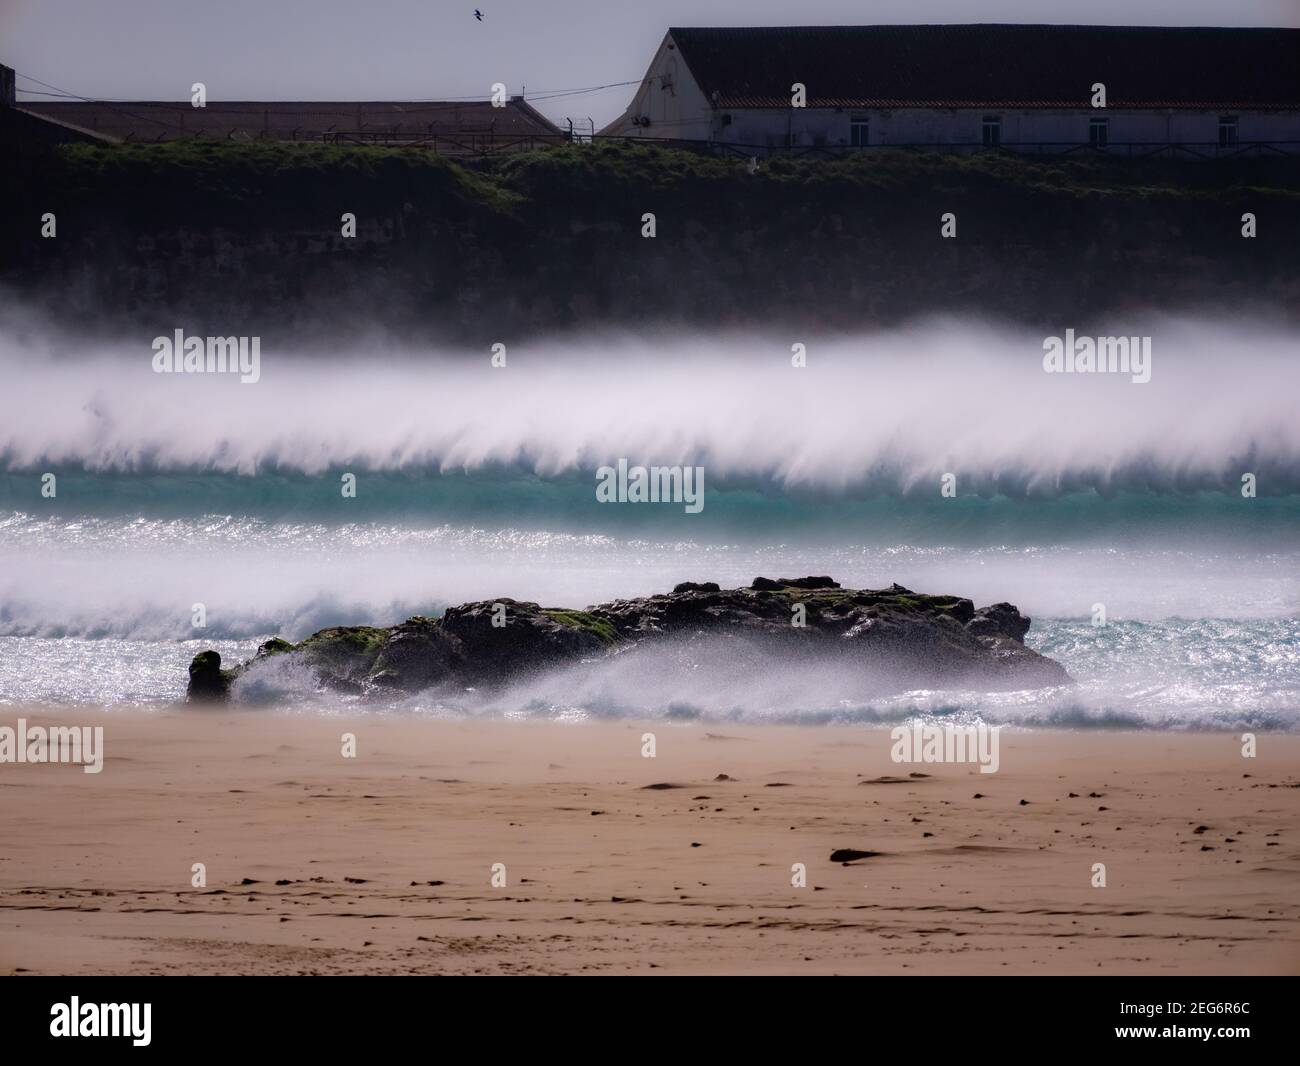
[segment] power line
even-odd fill
[[[141,104],[146,103],[156,106],[167,106],[182,107],[189,106],[183,101],[144,101],[120,98],[95,98],[87,97],[51,84],[21,72],[17,72],[18,76],[55,91],[51,93],[44,93],[34,90],[20,90],[31,95],[56,95],[81,102],[108,105],[114,103]],[[593,86],[555,90],[536,90],[526,100],[543,100],[594,93],[643,83],[647,79],[635,79],[626,81]],[[447,96],[432,98],[417,98],[407,101],[355,101],[355,103],[437,103],[488,102],[492,94],[467,96]],[[295,101],[306,103],[354,103],[353,101]],[[225,110],[235,113],[242,113],[232,105],[223,105]],[[249,109],[247,113],[255,113],[257,109]],[[271,103],[289,101],[265,101]]]
[[[168,122],[162,119],[151,116],[142,116],[114,107],[107,101],[99,101],[84,97],[20,72],[15,72],[20,76],[80,102],[99,104],[116,113],[139,121],[150,122],[180,130],[187,133],[193,133],[180,124]]]
[[[184,101],[133,101],[111,98],[89,98],[21,72],[16,72],[17,76],[45,87],[46,91],[23,89],[24,93],[101,106],[114,113],[135,121],[180,131],[188,136],[200,136],[204,132],[167,119],[155,114],[140,114],[113,105],[120,103],[147,105],[152,109],[171,110],[183,115],[189,107]],[[315,103],[346,103],[349,107],[388,103],[397,105],[415,103],[425,103],[433,106],[416,108],[399,105],[397,113],[409,115],[435,114],[457,109],[460,103],[483,103],[491,99],[476,96],[406,101],[360,101],[356,102],[320,101]],[[546,101],[601,92],[651,82],[653,78],[646,78],[571,89],[538,91],[527,100]],[[265,112],[263,107],[241,107],[231,105],[219,105],[222,113],[237,115],[257,115]],[[373,111],[368,117],[375,118]],[[313,101],[298,101],[309,104]]]

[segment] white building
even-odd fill
[[[1239,152],[1300,152],[1300,30],[975,24],[950,25],[669,29],[625,114],[600,132],[605,135],[713,142],[746,154],[778,149],[837,152],[865,146],[940,146],[956,151],[996,147],[1040,152],[1089,151],[1142,154],[1175,146],[1181,154],[1213,156]]]

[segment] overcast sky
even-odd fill
[[[1300,26],[1300,0],[660,0],[351,0],[0,0],[0,61],[19,70],[19,91],[45,89],[22,74],[85,97],[187,100],[192,82],[205,82],[210,99],[277,100],[408,100],[487,97],[494,81],[525,94],[555,121],[594,119],[597,128],[617,116],[630,101],[631,85],[555,97],[558,92],[639,80],[668,26],[993,22],[1031,22],[1166,25]]]

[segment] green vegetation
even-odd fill
[[[502,185],[442,157],[404,149],[267,142],[208,142],[191,140],[151,145],[130,144],[107,146],[80,144],[60,147],[51,177],[56,188],[102,196],[105,192],[135,190],[162,195],[164,202],[200,210],[205,202],[234,204],[258,213],[269,210],[306,214],[328,205],[330,210],[354,197],[370,198],[377,191],[390,200],[410,196],[435,196],[461,209],[477,205],[496,211],[509,210],[518,198]]]
[[[608,644],[616,643],[618,638],[614,627],[607,621],[597,618],[588,612],[556,609],[543,609],[542,613],[562,625],[589,631]]]
[[[563,187],[584,195],[624,188],[661,193],[716,184],[736,189],[766,186],[779,188],[852,189],[862,192],[897,192],[930,197],[938,193],[995,189],[1058,196],[1119,195],[1197,197],[1220,195],[1226,190],[1273,190],[1300,197],[1300,160],[1264,159],[1213,161],[1203,165],[1172,159],[1128,159],[1116,156],[1037,158],[997,152],[962,155],[883,149],[852,153],[833,159],[779,157],[761,161],[757,174],[748,174],[748,160],[706,153],[613,142],[542,149],[494,159],[488,173],[525,198]]]
[[[908,593],[877,592],[869,594],[869,603],[874,606],[905,608],[911,610],[938,611],[952,614],[963,622],[973,614],[973,606],[969,600],[964,600],[959,597]],[[829,607],[846,600],[858,603],[868,602],[862,598],[867,594],[861,590],[846,588],[829,588],[807,589],[787,586],[779,590],[779,594],[789,598],[790,602],[802,602],[813,608]]]
[[[388,629],[365,626],[329,628],[316,633],[297,646],[308,664],[344,675],[366,672],[372,666],[389,635]]]
[[[192,140],[150,145],[66,145],[52,155],[46,177],[55,189],[94,195],[131,190],[200,208],[205,200],[311,216],[327,204],[332,209],[364,194],[352,206],[373,211],[436,197],[440,207],[525,217],[530,209],[561,201],[606,203],[632,195],[711,197],[776,190],[784,196],[795,190],[892,194],[906,198],[997,192],[1046,197],[1207,198],[1238,191],[1300,198],[1300,160],[1252,159],[1200,163],[1104,156],[1038,159],[1005,153],[959,155],[880,149],[832,159],[771,158],[750,175],[747,160],[708,153],[617,142],[549,147],[483,158],[454,159],[411,148],[250,141],[210,142]]]

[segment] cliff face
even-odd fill
[[[770,161],[751,174],[745,162],[691,153],[616,145],[574,146],[465,165],[404,150],[191,143],[159,146],[63,147],[12,167],[2,177],[6,222],[0,241],[0,280],[29,302],[54,308],[63,322],[130,328],[174,324],[196,333],[365,332],[377,326],[412,336],[480,344],[567,329],[669,325],[714,329],[799,324],[808,332],[885,324],[928,312],[976,312],[1034,325],[1085,324],[1129,310],[1262,306],[1293,315],[1300,304],[1300,275],[1292,268],[1300,229],[1300,160],[1188,162],[1103,160],[1033,162],[997,155],[967,157],[868,152],[840,161]],[[57,238],[39,235],[45,211],[57,216]],[[1258,237],[1242,238],[1242,214],[1257,218]],[[343,212],[356,214],[356,237],[341,236]],[[943,214],[956,215],[956,238],[941,237]],[[655,237],[642,236],[646,213],[655,214]]]

